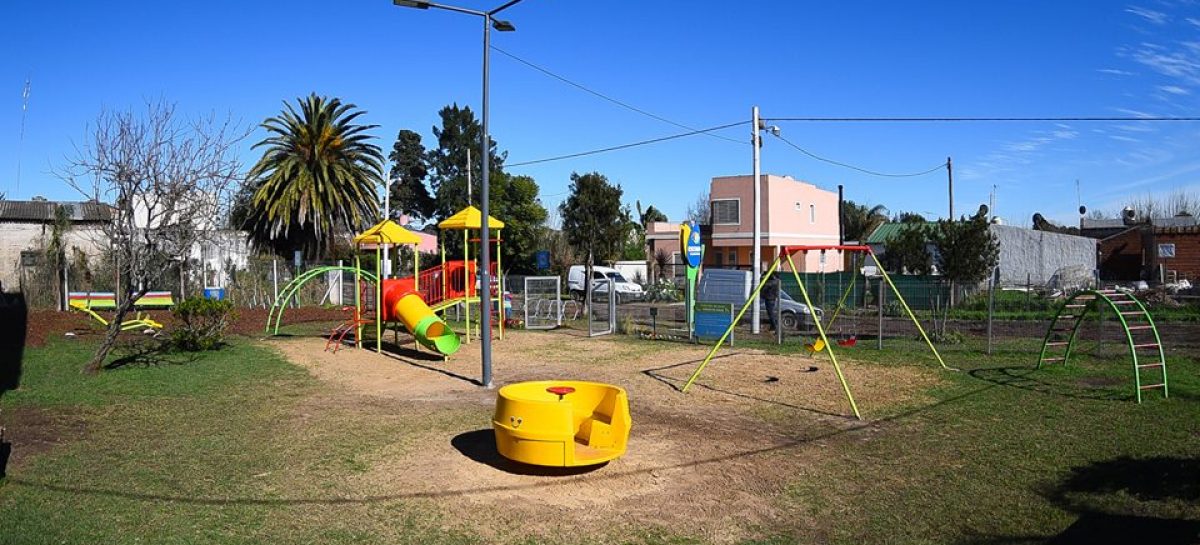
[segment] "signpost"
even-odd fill
[[[730,303],[696,302],[694,306],[694,334],[697,339],[719,339],[728,330],[733,323],[734,315],[734,305]],[[733,347],[734,334],[731,330],[728,340]]]
[[[682,251],[686,267],[685,314],[687,318],[689,335],[693,335],[695,328],[695,291],[699,268],[701,264],[704,249],[701,240],[701,235],[698,223],[694,221],[686,221],[680,224],[680,247]]]

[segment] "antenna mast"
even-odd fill
[[[21,164],[25,123],[27,109],[30,92],[31,81],[27,76],[22,95],[22,111],[17,156],[17,167],[16,186],[14,192],[14,198],[16,198],[20,188],[21,174]]]

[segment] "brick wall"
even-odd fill
[[[1160,263],[1166,271],[1176,271],[1179,279],[1186,279],[1194,283],[1200,280],[1200,227],[1186,227],[1182,228],[1157,228],[1154,235],[1154,246],[1150,251],[1155,258],[1152,264],[1154,280],[1158,278],[1158,267]],[[1175,258],[1164,258],[1158,255],[1159,244],[1175,244]]]

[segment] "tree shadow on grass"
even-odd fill
[[[974,545],[1010,543],[1043,543],[1049,545],[1122,545],[1149,543],[1160,545],[1193,545],[1200,542],[1200,519],[1168,518],[1126,513],[1130,511],[1145,513],[1155,503],[1196,506],[1200,501],[1200,460],[1159,456],[1148,458],[1122,457],[1076,467],[1064,478],[1043,490],[1042,495],[1059,507],[1078,514],[1078,518],[1062,532],[1052,536],[995,536],[970,538],[962,542]]]
[[[1068,398],[1113,401],[1130,399],[1131,395],[1119,393],[1107,388],[1090,388],[1083,386],[1075,386],[1068,384],[1051,382],[1038,378],[1038,369],[1033,367],[1017,366],[1004,366],[974,369],[968,372],[971,377],[997,385]],[[1099,386],[1111,386],[1106,380],[1103,384],[1096,383]]]
[[[0,330],[0,399],[9,391],[19,388],[22,372],[23,357],[27,336],[28,310],[23,294],[8,294],[0,293],[0,324],[5,324]],[[12,444],[3,438],[3,420],[0,420],[0,478],[4,478],[12,449]]]
[[[570,467],[553,467],[530,465],[513,461],[503,457],[496,448],[494,431],[490,429],[480,429],[456,435],[451,441],[451,445],[463,455],[474,461],[508,473],[523,475],[557,477],[572,476],[590,473],[607,465],[607,463],[588,466]]]

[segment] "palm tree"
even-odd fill
[[[842,218],[845,239],[849,241],[857,241],[861,243],[880,225],[887,222],[888,218],[887,214],[888,209],[882,205],[876,205],[869,208],[865,205],[861,205],[847,199],[843,205]]]
[[[248,184],[254,188],[245,220],[252,242],[277,251],[300,249],[311,255],[330,249],[337,234],[356,231],[368,225],[379,215],[376,188],[382,184],[383,156],[379,147],[369,142],[373,137],[366,132],[378,126],[354,124],[355,119],[365,113],[352,104],[343,104],[340,99],[322,97],[315,94],[297,100],[299,112],[288,102],[280,116],[267,119],[260,125],[271,134],[253,147],[265,147],[263,156],[249,172]]]

